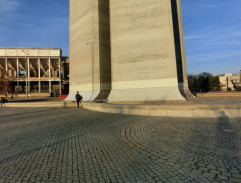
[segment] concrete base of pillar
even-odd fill
[[[80,95],[82,95],[83,99],[83,101],[88,101],[101,100],[105,100],[108,96],[110,92],[109,90],[102,90],[104,91],[94,90],[95,91],[89,90],[91,91],[79,91]],[[77,92],[77,91],[75,92],[70,92],[68,96],[65,100],[68,101],[75,101],[76,99],[75,100],[75,96]]]
[[[83,101],[92,101],[99,95],[100,91],[79,91],[80,95],[83,97]],[[68,96],[65,100],[68,101],[76,101],[75,96],[77,91],[75,92],[70,92]]]
[[[179,83],[178,82],[179,88],[182,92],[182,90],[190,89],[188,87],[188,83],[183,83],[185,82],[181,83]]]
[[[115,102],[138,101],[149,101],[168,100],[186,100],[181,94],[178,88],[176,87],[164,87],[162,88],[155,88],[135,89],[127,89],[115,90],[111,90],[110,95],[107,100],[107,102]]]

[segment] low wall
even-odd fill
[[[76,102],[72,102],[58,101],[57,102],[53,101],[52,102],[44,101],[39,102],[33,101],[29,102],[31,101],[26,101],[24,102],[17,102],[3,103],[2,106],[5,107],[22,107],[20,108],[25,107],[77,107],[77,103]],[[84,104],[80,104],[80,107],[84,106],[82,105]]]
[[[20,108],[25,107],[64,107],[64,103],[62,102],[19,102],[15,103],[5,103],[4,102],[3,107],[22,107]]]
[[[28,97],[50,97],[50,93],[30,93],[29,92]],[[12,98],[21,97],[26,97],[26,94],[8,94],[7,96],[9,99],[12,95],[14,97]],[[5,94],[0,94],[0,97],[5,97]]]
[[[213,92],[215,93],[210,92],[208,93],[197,93],[196,95],[201,98],[202,97],[241,97],[241,92]]]
[[[216,118],[220,117],[237,118],[241,118],[241,105],[184,105],[186,104],[180,105],[149,105],[127,104],[114,104],[102,103],[86,102],[82,102],[81,106],[85,109],[95,111],[109,113],[133,115],[154,116],[167,117],[200,118]],[[13,103],[9,103],[3,104],[3,107],[77,107],[76,102],[68,102],[60,101],[58,102],[31,102]]]
[[[28,96],[31,97],[50,97],[50,93],[29,93]],[[26,97],[26,94],[19,94],[16,96],[21,97]]]
[[[109,113],[116,113],[132,115],[154,116],[169,117],[185,117],[206,118],[212,118],[223,117],[236,118],[241,117],[241,106],[239,105],[130,105],[112,104],[84,102],[83,104],[83,108],[90,110]]]

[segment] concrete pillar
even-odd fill
[[[52,93],[52,84],[50,80],[49,83],[49,93]]]
[[[30,93],[30,61],[28,57],[27,60],[27,69],[28,83],[28,93]]]
[[[39,93],[41,93],[41,81],[39,79],[38,83],[39,87]]]
[[[180,0],[176,0],[176,7],[178,18],[177,16],[178,20],[179,21],[174,21],[173,24],[177,23],[179,31],[180,44],[181,54],[182,65],[183,75],[183,83],[180,83],[179,81],[179,89],[184,89],[182,90],[188,89],[188,80],[187,76],[186,61],[185,51],[184,38],[183,28],[182,17],[181,8],[181,4]],[[173,8],[172,12],[174,10]],[[174,29],[175,31],[175,28]]]
[[[27,68],[28,80],[30,79],[30,61],[28,57],[27,59]]]
[[[147,0],[135,1],[137,0],[128,0],[128,8],[126,8],[126,1],[112,0],[110,1],[111,49],[111,79],[112,89],[108,99],[109,102],[132,101],[171,100],[185,100],[179,91],[179,87],[177,73],[177,66],[174,36],[174,31],[171,1],[167,0],[151,1],[151,3]]]
[[[40,58],[38,58],[38,75],[39,81],[41,79],[40,72]]]
[[[38,58],[38,76],[39,82],[38,80],[39,88],[39,93],[41,93],[41,80],[40,82],[41,78],[41,77],[40,73],[41,75],[40,70],[40,58]]]
[[[228,92],[229,84],[229,78],[227,76],[226,81],[227,90]]]
[[[61,78],[62,80],[61,75],[61,58],[59,58],[59,94],[62,94],[62,87]]]
[[[52,91],[52,87],[50,79],[51,79],[51,58],[49,58],[49,93],[53,92]]]
[[[109,0],[98,1],[94,0],[82,1],[75,1],[71,0],[70,3],[70,53],[71,60],[70,69],[70,92],[69,97],[73,99],[78,90],[86,101],[99,100],[106,99],[111,89],[110,50],[110,32],[109,9]]]
[[[28,95],[28,84],[27,73],[28,75],[27,69],[28,71],[27,66],[27,59],[25,56],[25,77],[26,75],[25,80],[25,86],[26,94],[26,98]]]
[[[17,62],[16,66],[17,64],[17,86],[18,90],[17,88],[19,94],[20,90],[19,85],[19,59],[18,57],[16,61]]]
[[[17,72],[17,78],[19,81],[19,58],[16,59]]]
[[[5,64],[6,74],[7,79],[8,77],[8,60],[9,59],[5,58]]]
[[[49,57],[49,78],[51,78],[51,59]]]

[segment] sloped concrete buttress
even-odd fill
[[[173,23],[173,5],[171,0],[161,0],[157,1],[143,0],[111,0],[110,3],[111,37],[111,61],[112,83],[112,89],[108,100],[109,102],[122,101],[160,100],[185,100],[179,90],[179,84],[178,73],[176,54],[177,54],[176,47],[174,29],[175,31],[175,26]],[[178,30],[179,38],[183,38]],[[181,52],[179,49],[179,56],[182,57]],[[179,25],[175,25],[180,29]],[[184,61],[182,64],[185,65]]]

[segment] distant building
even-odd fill
[[[221,84],[221,90],[226,91],[231,91],[229,90],[233,91],[237,89],[236,88],[240,85],[240,81],[241,75],[233,75],[235,74],[229,73],[225,73],[224,75],[220,76],[219,75],[219,79]],[[241,74],[241,72],[239,73]]]
[[[10,87],[8,93],[21,95],[25,95],[27,93],[32,96],[48,96],[50,95],[57,96],[62,93],[62,88],[65,92],[68,91],[68,58],[64,57],[62,59],[62,53],[61,49],[57,48],[0,48],[0,68],[5,69],[10,83]]]

